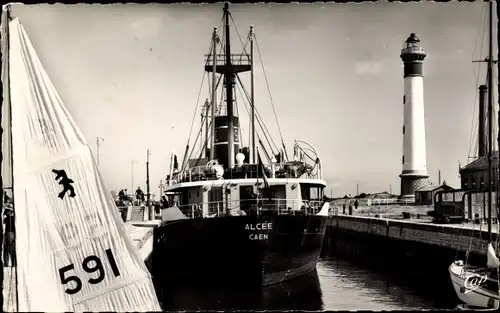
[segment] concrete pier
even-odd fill
[[[470,251],[479,254],[485,254],[487,242],[487,225],[469,223],[459,224],[433,224],[426,220],[399,220],[382,218],[340,215],[330,217],[329,226],[340,230],[350,231],[379,236],[386,237],[391,239],[409,241],[422,244],[439,246],[444,248],[465,250],[470,248]],[[498,233],[498,226],[493,224],[492,231],[492,240],[495,241]]]

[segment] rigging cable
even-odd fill
[[[279,150],[272,137],[271,134],[263,120],[257,108],[255,106],[255,112],[257,121],[262,130],[265,137],[270,147],[272,152],[273,152],[273,145],[275,149],[279,151]],[[240,83],[240,87],[243,89],[245,96],[246,94],[247,101],[251,102],[250,101],[250,97],[248,94],[248,92],[242,83],[241,80],[237,74],[237,78]],[[270,138],[270,143],[266,133],[266,131]]]
[[[233,27],[235,30],[238,37],[243,48],[243,52],[249,59],[249,55],[246,51],[246,47],[248,43],[248,39],[246,44],[243,44],[243,42],[237,28],[236,29],[236,24],[233,19],[231,14],[228,15],[233,23]]]
[[[474,94],[474,102],[472,118],[470,134],[469,145],[469,149],[467,159],[468,164],[472,153],[473,153],[472,149],[474,149],[474,155],[478,155],[478,145],[473,143],[475,143],[477,139],[478,125],[476,126],[477,120],[475,116],[477,105],[478,98],[477,95],[477,90],[479,86],[479,81],[480,71],[478,68],[477,72],[473,61],[472,67],[474,74],[475,91]],[[481,17],[483,22],[481,36],[479,36],[479,32],[482,28],[479,28],[477,33],[473,51],[472,56],[472,60],[476,59],[475,58],[479,38],[481,38],[481,41],[479,53],[479,60],[483,54],[484,42],[485,33],[487,24],[487,9],[486,5],[483,9]]]
[[[256,46],[259,58],[262,68],[266,84],[270,99],[273,111],[276,121],[281,140],[281,141],[284,147],[284,142],[278,118],[276,112],[271,93],[270,88],[262,58],[257,38],[255,33],[254,32],[253,36]]]
[[[181,168],[183,171],[187,165],[189,159],[192,155],[194,148],[190,151],[188,159],[186,157],[189,151],[189,144],[191,140],[192,133],[197,113],[202,90],[207,73],[205,70],[202,77],[202,80],[197,99],[196,104],[194,115],[191,124],[191,126],[188,137],[188,142],[186,146],[186,149]],[[210,46],[208,51],[208,55],[212,54],[213,43],[214,37],[213,39],[213,35],[210,41]],[[217,88],[221,80],[222,76],[223,75],[219,75],[216,87]],[[223,16],[220,21],[219,25],[219,29],[222,27],[224,16]],[[205,66],[209,64],[210,58],[211,57],[207,57],[205,64]],[[209,79],[209,86],[210,90],[209,92],[211,95],[211,84]],[[223,49],[223,41],[220,39],[220,43]]]
[[[189,150],[190,143],[192,134],[193,128],[197,114],[199,105],[199,102],[201,94],[205,80],[205,77],[207,73],[205,70],[203,73],[201,82],[196,102],[196,104],[192,120],[185,151],[183,159],[181,166],[181,168],[183,171],[187,162],[187,161],[186,157]],[[213,35],[210,41],[209,55],[212,51],[213,41],[214,40]],[[205,67],[209,63],[209,59],[208,57],[205,63]]]
[[[240,56],[239,63],[241,64],[243,61],[243,55],[247,57],[247,58],[249,61],[250,57],[247,51],[246,52],[246,48],[249,42],[248,37],[244,44],[242,38],[236,26],[236,24],[232,16],[232,14],[229,14],[229,16],[232,22],[233,27],[236,33],[241,45],[243,49],[243,53]],[[240,131],[240,137],[241,143],[243,146],[243,137]],[[251,131],[250,130],[249,133],[249,137],[251,133]],[[237,111],[238,110],[238,106],[236,106]],[[241,86],[243,86],[241,83],[241,79],[240,82]],[[243,94],[242,97],[243,99]],[[251,128],[250,126],[249,129]],[[251,141],[250,139],[249,142]]]
[[[276,150],[277,149],[277,145],[275,143],[267,126],[259,112],[257,108],[255,106],[254,110],[255,109],[256,118],[259,119],[260,119],[260,125],[262,130],[268,134],[272,143],[272,146],[270,143],[271,149],[273,145]],[[240,86],[242,89],[243,90],[248,102],[250,103],[251,102],[250,98],[251,98],[248,93],[248,92],[242,83],[238,75],[238,79],[240,82]]]
[[[266,158],[267,158],[268,162],[272,161],[271,160],[271,158],[268,153],[266,149],[265,148],[264,144],[263,144],[262,140],[259,139],[259,143],[264,153]]]
[[[192,148],[190,152],[187,160],[191,159],[191,157],[195,151],[195,149],[198,149],[201,147],[197,147],[197,145],[198,141],[201,136],[203,128],[201,127],[200,126],[198,133],[196,137],[196,139],[193,145],[193,150]],[[202,120],[202,124],[205,120],[205,119],[204,117]],[[188,163],[190,162],[186,162],[186,166]],[[184,169],[186,168],[182,168],[182,172]],[[198,150],[196,150],[197,153]]]
[[[260,146],[264,152],[266,157],[268,160],[269,161],[271,160],[268,153],[267,148],[264,144],[261,137],[258,132],[256,132],[256,136],[258,141],[259,141]],[[260,128],[261,129],[266,140],[271,149],[271,153],[272,152],[272,148],[268,138],[262,126],[260,119],[260,117],[256,116],[257,123],[259,124]],[[246,102],[243,102],[245,106],[245,108],[248,114],[250,115],[250,109],[251,105]],[[241,90],[239,89],[238,90],[241,94]]]
[[[183,171],[187,165],[188,161],[191,157],[195,148],[192,149],[189,154],[189,156],[186,160],[186,156],[189,151],[189,144],[191,137],[194,124],[199,104],[199,101],[206,73],[208,72],[204,71],[200,88],[193,118],[191,125],[190,131],[188,137],[188,143],[186,146],[186,150],[182,164],[181,169]],[[210,56],[213,52],[212,50],[213,46],[213,41],[214,39],[212,35],[210,42],[210,45],[207,59],[205,63],[205,66],[209,64]],[[194,146],[196,146],[197,141],[201,133],[203,126],[204,118],[201,125],[200,130],[196,139]],[[224,21],[224,14],[219,23],[219,29],[221,29]],[[210,81],[208,82],[209,86],[209,94],[211,95],[212,90]],[[221,79],[222,75],[220,75],[217,82],[216,89]],[[221,47],[223,48],[223,42],[224,41],[220,40]],[[212,110],[214,106],[212,103]],[[223,36],[224,34],[224,28],[223,30]]]
[[[245,108],[248,114],[250,115],[250,108],[249,110],[250,105],[248,103],[243,100],[243,101]],[[263,149],[267,156],[267,148],[261,144],[262,149]],[[257,139],[260,141],[261,141],[261,139],[260,135],[256,132]],[[259,124],[259,126],[261,126],[261,130],[264,132],[261,125],[259,120],[257,117],[257,121]],[[239,87],[238,90],[241,94],[241,90]],[[268,141],[268,145],[269,143],[266,136],[266,140]],[[240,87],[242,86],[238,85],[236,86]],[[243,98],[242,96],[242,100]]]
[[[283,148],[286,158],[288,158],[287,151],[286,153],[286,148],[278,119],[275,108],[271,93],[269,84],[265,70],[257,40],[254,32],[253,34],[253,38],[256,44],[257,50],[263,71],[265,80],[271,103],[274,115],[276,120],[279,133],[280,134],[281,144]],[[243,41],[235,25],[236,25],[231,15],[229,15],[233,23],[234,28],[241,43],[243,47],[243,51],[246,56],[249,57],[248,53],[246,51],[246,47],[249,41],[247,37],[246,44],[243,44]],[[281,149],[278,149],[271,136],[271,140],[273,143],[274,147],[279,153]],[[243,85],[242,87],[245,91],[247,93]],[[269,130],[266,131],[271,135],[270,134]],[[271,150],[273,150],[272,148],[271,146]],[[248,94],[247,97],[248,99]]]
[[[258,123],[268,144],[271,149],[271,152],[274,153],[273,146],[279,151],[279,150],[274,142],[272,137],[270,133],[262,119],[256,108],[254,108],[255,110],[257,123]],[[241,80],[237,74],[236,76],[237,78],[239,83],[241,83],[237,86],[244,90],[243,91],[246,95],[248,101],[250,102],[248,94],[241,81]],[[269,136],[269,138],[266,133],[266,132],[266,130]],[[246,104],[248,103],[244,102],[246,106]]]
[[[199,156],[196,161],[194,166],[198,166],[200,161],[202,157],[203,152],[207,149],[208,143],[208,141],[204,140],[204,141],[201,148],[199,149],[201,150],[199,154]],[[209,124],[209,126],[210,128],[212,124],[212,120]],[[197,152],[195,155],[198,154]]]
[[[270,163],[271,159],[268,153],[267,148],[264,144],[258,132],[256,132],[256,135],[258,142],[264,153],[264,155]],[[248,104],[243,100],[244,105],[247,112],[250,116],[250,104]],[[259,125],[265,136],[265,134],[259,119],[256,115],[257,118],[256,118]],[[239,87],[242,87],[240,81],[240,85],[236,85]],[[241,90],[239,89],[238,90],[241,94]],[[272,146],[271,149],[272,151]]]

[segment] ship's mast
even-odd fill
[[[251,75],[251,126],[252,138],[251,140],[252,144],[252,148],[251,146],[252,151],[250,163],[255,163],[256,155],[255,132],[255,103],[254,98],[255,100],[254,93],[254,46],[253,48],[254,41],[253,30],[253,26],[250,26],[250,32],[249,36],[250,42],[250,53]]]
[[[216,95],[217,91],[216,84],[216,76],[217,70],[216,68],[217,64],[216,60],[217,34],[217,28],[214,28],[212,40],[212,80],[211,115],[211,141],[210,156],[210,160],[213,160],[215,156],[215,121],[216,99]]]
[[[209,116],[210,104],[207,98],[204,104],[204,113],[201,114],[201,119],[202,123],[204,119],[205,123],[205,140],[204,145],[202,141],[201,145],[201,149],[202,148],[204,152],[204,156],[207,157],[209,156],[209,129]]]
[[[492,160],[493,156],[492,151],[493,142],[492,138],[493,120],[493,52],[493,3],[494,2],[490,1],[489,6],[489,46],[488,69],[488,137],[488,205],[488,243],[491,243],[492,235],[492,225],[491,221],[492,215],[492,187],[493,183],[492,178],[493,178],[492,171]]]
[[[499,214],[500,192],[500,188],[499,184],[500,180],[499,173],[500,175],[500,161],[498,166],[497,166],[495,175],[496,181],[496,208],[497,208],[496,212],[496,216],[497,220],[500,218]],[[497,123],[498,127],[497,132],[497,142],[498,156],[500,159],[500,107],[497,116]],[[500,19],[499,21],[500,13],[500,7],[497,3],[496,7],[497,17],[497,46],[500,42]],[[497,49],[497,67],[497,73],[500,73],[500,62],[498,62],[500,59],[500,49]],[[498,81],[498,86],[497,84],[498,90],[497,103],[500,103],[500,99],[498,98],[500,95],[500,81]]]
[[[238,73],[251,71],[251,67],[248,55],[231,55],[230,27],[230,18],[229,5],[226,3],[223,10],[224,30],[225,43],[223,52],[218,55],[215,54],[215,43],[212,49],[212,55],[209,55],[205,66],[205,71],[212,73],[212,147],[210,155],[210,160],[217,160],[226,170],[227,175],[231,176],[230,172],[235,163],[235,157],[240,145],[239,134],[239,118],[235,114],[235,103],[234,90],[235,80]],[[220,79],[223,79],[223,87],[225,91],[226,112],[220,111],[215,117],[216,105],[216,87]],[[219,40],[214,29],[214,42],[218,42]],[[221,75],[217,81],[215,79],[215,72]]]
[[[228,133],[227,164],[228,169],[232,169],[234,165],[234,132],[233,105],[234,107],[233,98],[234,72],[232,67],[231,58],[230,26],[229,23],[229,6],[226,2],[224,6],[225,24],[225,61],[224,84],[226,91],[227,120]]]
[[[9,57],[9,13],[10,5],[6,5],[6,7],[2,8],[1,16],[2,36],[6,36],[7,40],[5,40],[6,48],[6,55],[3,55],[2,66],[3,68],[3,62],[7,62],[5,68],[8,74],[8,62],[6,61]],[[2,168],[3,170],[3,161],[4,163],[3,153],[0,152],[0,184],[2,188],[2,193],[0,201],[0,212],[3,214],[6,203],[4,203],[4,194],[5,190],[4,186]],[[4,266],[3,262],[0,262],[0,305],[3,312],[4,302],[3,290],[4,282]],[[2,107],[10,105],[8,101],[9,90],[5,90],[3,94],[0,106],[0,119],[5,119],[2,115],[3,112]],[[4,245],[3,247],[4,237],[3,216],[2,215],[2,220],[0,223],[0,254],[3,254]],[[2,81],[4,87],[9,86],[7,82],[9,78],[9,75],[5,75],[6,81]],[[4,147],[3,146],[3,136],[0,136],[0,146]],[[0,134],[3,134],[3,129],[0,125]],[[6,150],[2,150],[2,152]]]

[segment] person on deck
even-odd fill
[[[142,203],[145,199],[144,193],[140,188],[139,186],[136,191],[136,199]]]
[[[166,200],[166,196],[162,196],[161,201],[160,199],[161,207],[161,208],[165,209],[169,207],[169,204],[167,198]]]
[[[4,191],[4,203],[10,203],[11,201],[10,197],[8,196],[6,191]]]
[[[3,218],[4,228],[5,232],[3,245],[4,261],[6,266],[16,266],[15,239],[15,227],[14,212],[11,207],[6,207],[4,213],[4,220]]]
[[[125,193],[123,189],[118,193],[118,200],[121,204],[122,203],[125,201]]]
[[[159,202],[155,201],[154,204],[154,206],[155,214],[158,215],[160,214],[162,206],[161,201]]]
[[[355,200],[354,205],[354,206],[357,211],[358,208],[358,204],[359,206],[358,200]]]

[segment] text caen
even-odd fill
[[[250,234],[249,237],[250,240],[268,240],[268,234],[264,234],[260,233],[261,234]]]

